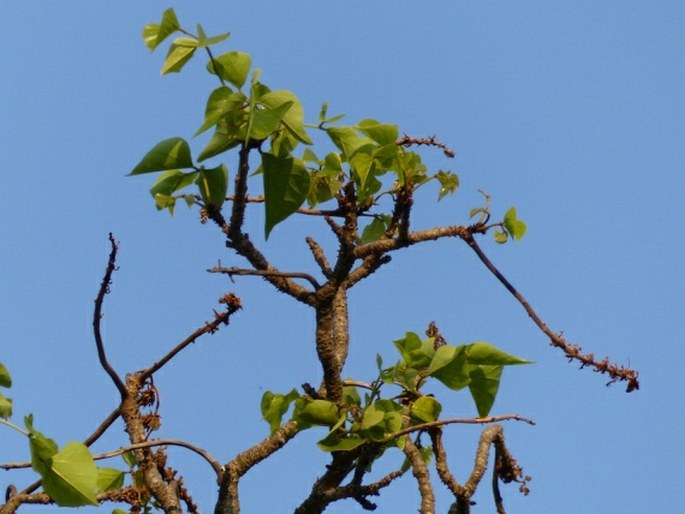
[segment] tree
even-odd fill
[[[213,320],[197,329],[152,365],[124,377],[109,364],[100,325],[103,303],[116,268],[118,242],[110,235],[111,253],[95,304],[93,327],[100,363],[120,395],[121,402],[84,443],[69,443],[61,449],[36,429],[32,417],[25,418],[26,431],[8,421],[2,422],[28,435],[32,468],[41,476],[43,493],[37,493],[38,483],[16,492],[11,490],[2,512],[13,512],[20,504],[31,502],[76,506],[111,501],[129,503],[133,511],[156,506],[168,512],[197,509],[179,474],[167,467],[163,446],[180,445],[201,455],[218,475],[219,498],[214,512],[239,512],[239,479],[306,429],[324,427],[319,449],[331,454],[330,462],[296,512],[322,512],[331,502],[350,499],[372,510],[372,498],[410,470],[421,494],[421,512],[434,512],[434,485],[429,481],[428,460],[434,459],[438,475],[454,496],[453,512],[466,512],[486,468],[488,450],[495,448],[495,477],[504,482],[517,481],[525,493],[527,479],[505,445],[502,427],[490,423],[507,419],[532,422],[519,415],[490,416],[504,366],[528,363],[483,341],[452,346],[434,323],[428,324],[425,338],[411,331],[394,342],[400,360],[389,365],[376,355],[378,376],[347,379],[343,371],[350,347],[347,314],[348,291],[387,264],[392,254],[433,240],[449,238],[464,242],[515,298],[552,343],[570,359],[609,376],[611,381],[626,381],[628,392],[638,388],[637,373],[585,353],[549,328],[482,250],[476,240],[491,232],[499,243],[522,238],[526,228],[512,206],[500,221],[491,221],[490,197],[484,193],[482,205],[473,207],[469,224],[414,230],[411,225],[416,190],[436,184],[439,201],[458,188],[458,177],[447,170],[430,173],[415,150],[423,145],[452,157],[454,152],[435,138],[400,137],[398,127],[367,118],[352,126],[337,125],[341,117],[328,115],[325,103],[314,126],[305,125],[302,107],[293,92],[268,89],[246,53],[233,51],[214,57],[210,49],[229,37],[225,34],[207,38],[200,25],[194,34],[182,28],[172,10],[166,11],[160,24],[146,25],[143,36],[151,51],[177,31],[183,34],[171,43],[162,73],[179,72],[200,48],[209,54],[208,70],[221,83],[208,98],[204,121],[197,134],[213,128],[214,136],[194,161],[187,141],[177,137],[160,142],[133,168],[131,175],[161,173],[150,189],[157,208],[173,214],[178,200],[200,209],[202,222],[216,225],[228,248],[249,263],[247,268],[215,266],[210,272],[232,276],[260,276],[279,291],[313,309],[316,319],[315,346],[324,377],[320,385],[305,383],[289,392],[265,392],[261,406],[262,414],[272,433],[229,460],[214,457],[191,442],[153,439],[160,422],[153,377],[180,352],[204,335],[218,331],[242,305],[235,294],[223,296]],[[333,252],[312,238],[305,240],[323,279],[306,272],[278,270],[245,231],[245,218],[253,204],[264,204],[266,239],[278,225],[296,215],[324,221],[336,239]],[[471,478],[460,485],[450,471],[442,441],[443,431],[458,423],[485,424]],[[123,454],[131,470],[129,483],[117,469],[97,467],[87,448],[119,418],[124,419],[130,444],[97,459]],[[473,418],[441,418],[441,401],[426,392],[427,383],[442,384],[442,394],[469,389],[479,415]],[[378,479],[369,480],[371,466],[393,450],[405,452],[406,465]],[[237,161],[231,190],[226,165],[206,168],[200,163],[225,153]],[[0,413],[5,420],[11,416],[11,400],[1,396]],[[247,188],[263,182],[263,196],[249,196]],[[311,149],[320,140],[333,146],[326,154]],[[9,372],[1,367],[0,386],[11,386]],[[496,479],[493,492],[499,511],[504,510]]]

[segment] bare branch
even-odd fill
[[[315,261],[319,266],[322,272],[327,279],[329,279],[332,277],[333,273],[332,269],[322,249],[318,243],[312,238],[308,236],[306,238],[306,242],[309,247],[311,251]]]
[[[435,136],[431,136],[426,138],[418,138],[410,137],[405,133],[403,137],[395,143],[399,146],[409,147],[413,145],[426,145],[441,148],[446,157],[451,158],[455,157],[455,152],[449,148],[443,143],[439,142]]]
[[[242,308],[240,300],[235,294],[229,293],[220,299],[219,302],[225,304],[227,309],[225,312],[218,312],[214,311],[214,320],[197,329],[177,345],[158,361],[148,368],[140,372],[140,380],[143,381],[155,373],[171,360],[177,354],[189,345],[193,343],[201,336],[205,334],[212,334],[217,331],[222,324],[227,325],[231,315]]]
[[[419,510],[420,514],[434,514],[435,510],[435,496],[433,491],[427,466],[422,457],[419,450],[409,437],[406,436],[403,450],[411,465],[412,472],[417,481],[421,499],[421,506]]]
[[[571,361],[576,360],[581,363],[581,367],[592,367],[596,372],[608,374],[611,378],[610,382],[627,381],[627,392],[632,392],[639,389],[638,373],[634,370],[611,363],[607,357],[600,361],[595,359],[593,354],[582,354],[582,348],[578,345],[568,343],[562,335],[554,332],[544,323],[521,293],[508,281],[483,252],[471,234],[467,234],[463,239],[475,253],[488,270],[492,273],[517,300],[541,331],[547,335],[550,340],[552,346],[560,348]]]
[[[228,275],[231,280],[234,275],[245,276],[279,277],[288,278],[301,278],[309,281],[315,289],[319,289],[321,286],[311,275],[301,272],[286,272],[274,270],[258,270],[237,268],[235,267],[225,268],[218,266],[216,266],[207,270],[208,272],[224,274]]]
[[[530,425],[537,425],[534,421],[517,414],[507,414],[505,415],[493,416],[482,418],[451,418],[409,426],[388,435],[385,439],[387,442],[400,436],[415,432],[437,428],[452,424],[486,424],[495,423],[508,420],[514,420],[521,421]]]
[[[111,249],[105,273],[102,280],[95,302],[95,306],[93,316],[93,324],[94,334],[99,360],[102,367],[110,377],[123,399],[126,395],[126,388],[122,380],[107,360],[101,333],[101,328],[102,308],[105,296],[109,293],[110,289],[112,275],[116,268],[116,260],[118,248],[118,244],[115,240],[113,234],[109,232],[109,240],[111,245]]]

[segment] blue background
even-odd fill
[[[247,50],[270,88],[293,90],[303,102],[307,119],[313,123],[323,100],[350,124],[367,117],[395,123],[412,136],[436,135],[458,152],[450,162],[437,151],[423,152],[430,169],[450,168],[461,176],[461,190],[435,205],[435,188],[419,198],[414,228],[467,222],[469,209],[482,204],[479,187],[492,195],[495,216],[515,204],[529,231],[520,243],[498,246],[489,239],[482,247],[552,327],[588,350],[638,369],[643,389],[627,396],[622,385],[606,388],[606,378],[567,363],[461,241],[444,241],[394,254],[393,262],[351,291],[352,348],[346,374],[365,381],[374,378],[376,352],[392,363],[396,357],[391,341],[410,331],[421,333],[432,319],[454,345],[483,339],[537,364],[506,369],[493,414],[517,413],[537,420],[535,428],[514,421],[504,424],[508,445],[533,480],[527,499],[510,486],[502,487],[508,512],[544,513],[672,511],[680,482],[685,414],[679,388],[683,358],[683,217],[685,120],[685,4],[677,1],[644,2],[623,0],[592,2],[270,2],[179,2],[175,7],[182,24],[191,29],[200,21],[209,34],[230,31],[233,37],[220,48]],[[159,77],[166,46],[150,56],[139,35],[144,24],[159,20],[167,2],[5,2],[0,11],[4,35],[0,50],[0,150],[3,192],[0,202],[0,359],[13,374],[14,422],[33,412],[37,428],[61,443],[86,437],[117,403],[117,393],[97,363],[91,328],[93,300],[106,262],[109,230],[121,241],[119,264],[103,323],[108,355],[121,374],[145,367],[211,317],[215,299],[231,289],[246,305],[226,329],[193,345],[157,376],[164,421],[159,437],[185,439],[202,446],[223,462],[267,435],[268,427],[260,418],[259,401],[265,390],[284,391],[321,378],[312,342],[314,314],[255,278],[228,279],[204,272],[220,259],[224,265],[242,265],[225,247],[218,231],[180,204],[175,217],[157,213],[147,191],[153,177],[123,177],[156,142],[171,136],[190,138],[202,121],[206,96],[216,86],[200,55],[179,75]],[[311,429],[241,481],[243,512],[290,512],[305,497],[328,458],[313,445],[325,432]],[[316,272],[302,238],[311,233],[332,249],[332,239],[309,218],[296,218],[276,228],[264,251],[279,269]],[[169,449],[171,466],[179,468],[202,511],[210,511],[217,491],[208,465],[185,450]],[[481,427],[451,426],[446,432],[449,461],[459,480],[466,480]],[[415,484],[408,474],[380,495],[378,512],[414,512],[419,506]],[[20,434],[1,427],[0,462],[27,460],[28,447]],[[475,416],[470,397],[437,388],[447,416]],[[97,452],[115,449],[127,441],[119,424],[93,448]],[[255,206],[246,223],[254,239],[262,245],[263,210]],[[20,487],[33,480],[31,473],[0,473],[0,490],[12,481]],[[487,483],[476,497],[478,513],[494,511]],[[333,504],[328,513],[362,512],[355,503]],[[438,492],[438,511],[446,512],[449,500],[432,470]],[[397,451],[376,472],[377,477],[403,460]],[[206,135],[191,143],[196,156],[206,141]],[[48,512],[54,508],[25,506],[21,512]],[[224,158],[231,174],[235,169],[235,155]]]

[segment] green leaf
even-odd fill
[[[87,447],[79,442],[68,442],[63,449],[52,457],[52,464],[48,472],[42,474],[43,490],[60,506],[73,507],[89,505],[99,505],[95,495],[95,490],[97,485],[98,471],[93,459]]]
[[[292,158],[279,158],[269,153],[262,153],[262,161],[265,199],[265,235],[267,239],[274,226],[284,220],[298,209],[306,199],[309,188],[310,178],[301,160]]]
[[[112,490],[120,489],[124,483],[125,473],[119,470],[112,468],[97,468],[96,490],[99,492],[104,492]]]
[[[503,244],[507,242],[508,238],[508,236],[506,232],[497,230],[494,233],[494,237],[495,241],[499,244]]]
[[[357,406],[361,405],[361,398],[358,391],[356,387],[352,386],[344,386],[343,389],[343,395],[344,401],[346,406]]]
[[[459,186],[459,178],[456,174],[449,172],[444,171],[440,171],[436,174],[436,178],[440,184],[440,188],[438,196],[438,201],[442,200],[447,194],[452,194],[456,191]]]
[[[291,103],[291,107],[286,112],[282,120],[283,123],[289,132],[300,142],[306,144],[313,144],[306,132],[304,125],[304,111],[301,103],[293,92],[282,90],[264,93],[258,100],[264,105],[272,109],[279,107],[284,104]]]
[[[224,116],[237,109],[242,109],[247,99],[244,94],[234,92],[229,88],[225,86],[221,86],[213,91],[210,95],[208,99],[205,111],[205,119],[201,127],[195,132],[195,137],[218,123]]]
[[[468,372],[465,347],[461,346],[457,347],[446,344],[437,348],[428,369],[428,375],[436,378],[449,388],[456,391],[461,389],[468,385],[470,379]]]
[[[159,143],[145,155],[138,165],[128,175],[136,175],[146,173],[169,170],[188,168],[193,166],[189,145],[185,140],[179,137],[174,137],[163,141]]]
[[[117,508],[112,511],[112,514],[129,514],[128,511],[123,511],[125,510],[119,509]]]
[[[515,207],[511,207],[505,214],[503,221],[506,231],[516,240],[520,240],[524,235],[526,231],[526,224],[522,221],[517,219],[517,213]]]
[[[201,196],[205,204],[209,207],[219,209],[226,199],[228,184],[228,171],[225,165],[222,164],[214,168],[199,170],[196,182],[200,190]]]
[[[432,422],[438,419],[442,409],[441,405],[433,396],[422,396],[413,403],[411,407],[411,416],[413,420],[419,423]]]
[[[470,366],[469,374],[471,379],[469,386],[470,391],[476,405],[479,417],[486,417],[489,413],[491,408],[494,403],[500,382],[503,366],[493,365],[479,365],[477,366]]]
[[[373,143],[370,139],[364,137],[360,137],[357,132],[353,127],[345,126],[340,127],[331,127],[325,130],[331,140],[342,152],[345,160],[349,161],[349,160],[359,148]]]
[[[355,434],[350,434],[345,437],[341,437],[337,431],[331,432],[323,439],[318,442],[317,445],[320,449],[327,452],[338,451],[348,451],[358,447],[367,441],[359,435]]]
[[[408,367],[420,370],[427,368],[431,363],[432,354],[428,355],[425,351],[425,347],[418,335],[412,332],[407,332],[404,339],[396,340],[393,343],[400,353],[404,362]],[[432,338],[429,345],[432,349]]]
[[[373,119],[368,118],[359,122],[356,126],[358,130],[379,144],[384,145],[395,144],[398,138],[398,133],[399,133],[397,125],[387,124],[383,124]]]
[[[172,196],[158,193],[153,196],[157,210],[161,210],[168,209],[171,216],[173,216],[176,202],[176,198]]]
[[[217,75],[223,79],[228,81],[236,87],[240,89],[245,83],[251,67],[251,59],[250,55],[244,52],[236,51],[231,51],[214,58],[207,64],[207,68],[210,73]]]
[[[273,109],[258,109],[251,113],[253,118],[248,135],[249,139],[261,140],[265,139],[277,130],[287,111],[293,105],[292,102],[287,102]]]
[[[380,216],[376,216],[362,231],[361,239],[363,243],[369,243],[377,240],[384,236],[392,217],[386,215],[382,215]]]
[[[7,419],[12,416],[12,399],[6,397],[0,392],[0,418]]]
[[[33,416],[29,415],[24,418],[26,428],[29,433],[29,442],[32,468],[38,473],[42,475],[50,469],[52,462],[52,457],[59,452],[58,447],[55,441],[46,437],[41,433],[34,429],[33,424]]]
[[[165,196],[171,196],[177,191],[182,189],[193,183],[198,174],[197,172],[185,173],[178,170],[168,170],[160,175],[158,179],[153,184],[150,190],[152,197],[156,198],[158,194]]]
[[[385,411],[377,407],[376,404],[370,404],[364,411],[362,420],[361,425],[361,430],[367,430],[373,427],[382,423],[385,417]]]
[[[359,184],[359,189],[365,189],[369,176],[372,176],[375,169],[375,160],[373,156],[365,152],[357,151],[350,159],[350,164]]]
[[[202,162],[205,160],[220,154],[239,145],[241,141],[241,137],[235,125],[222,120],[217,125],[214,133],[207,146],[203,149],[198,157],[198,162]],[[244,138],[244,134],[241,136]]]
[[[216,36],[207,37],[202,27],[198,22],[197,26],[198,38],[198,48],[202,48],[206,47],[222,42],[230,37],[230,33],[223,33]]]
[[[477,342],[466,346],[467,359],[469,364],[488,365],[508,365],[529,364],[533,362],[509,354],[486,342]]]
[[[179,72],[183,67],[192,57],[198,45],[196,40],[188,38],[182,37],[177,39],[171,44],[161,71],[162,75]]]
[[[291,403],[301,396],[293,389],[286,395],[280,394],[276,394],[270,391],[265,392],[261,401],[261,412],[264,420],[269,423],[272,434],[280,427],[283,415],[288,411]]]
[[[8,370],[7,369],[1,362],[0,365],[0,386],[8,388],[10,388],[12,384],[11,377]]]
[[[334,426],[338,421],[339,417],[338,409],[335,403],[325,400],[318,399],[312,400],[301,397],[295,401],[295,409],[293,417],[298,423],[304,426],[310,426],[314,425],[323,426]]]
[[[145,26],[143,30],[143,38],[146,46],[152,51],[169,36],[181,28],[173,8],[168,8],[163,14],[161,24],[150,23]]]
[[[136,460],[134,452],[130,450],[122,454],[122,458],[127,465],[131,468],[135,467],[137,464],[137,460]]]

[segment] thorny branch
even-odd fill
[[[123,399],[126,394],[126,388],[122,380],[108,361],[105,352],[101,331],[102,308],[105,296],[109,293],[113,273],[116,268],[116,260],[118,249],[118,245],[112,233],[109,233],[109,239],[111,246],[111,250],[106,268],[95,302],[95,307],[93,315],[93,327],[98,356],[101,366],[110,377]]]
[[[504,286],[516,299],[522,306],[529,316],[540,329],[551,340],[551,345],[561,349],[570,361],[576,360],[581,363],[581,367],[592,367],[596,372],[608,374],[611,378],[610,383],[618,381],[627,381],[627,391],[629,393],[639,389],[638,373],[634,370],[611,363],[607,357],[600,361],[595,359],[593,354],[582,354],[582,348],[578,345],[568,343],[562,335],[554,332],[544,323],[521,293],[514,287],[494,265],[484,253],[476,242],[471,233],[467,233],[466,237],[463,238],[485,266]]]
[[[424,145],[433,146],[441,149],[446,157],[451,158],[455,157],[456,153],[444,144],[437,140],[436,136],[433,136],[422,138],[409,137],[406,133],[402,138],[395,143],[399,146],[410,147],[413,145]]]

